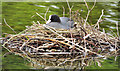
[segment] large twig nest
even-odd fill
[[[10,51],[24,57],[24,56],[30,59],[34,59],[38,61],[41,65],[47,63],[48,66],[59,66],[64,64],[70,66],[84,66],[89,65],[89,62],[94,59],[94,61],[95,59],[98,63],[100,67],[100,60],[98,59],[105,58],[111,56],[117,56],[119,53],[120,42],[118,42],[119,40],[115,37],[105,34],[107,33],[101,32],[93,28],[89,25],[88,24],[86,28],[82,28],[78,23],[76,27],[69,30],[57,29],[44,25],[40,25],[34,24],[22,32],[18,34],[7,37],[4,41],[3,47],[4,47]]]

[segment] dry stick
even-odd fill
[[[40,22],[38,21],[37,22],[40,26]]]
[[[37,23],[40,25],[40,24],[39,20]]]
[[[119,32],[118,23],[117,21],[116,25],[117,33],[119,39]]]
[[[87,16],[84,23],[84,28],[86,28],[86,24],[90,13],[95,6],[96,2],[96,0],[95,1],[93,6],[89,11],[89,8],[87,4],[86,0],[84,0],[85,2],[85,4],[88,10]],[[90,26],[89,23],[88,25]]]
[[[62,44],[64,44],[70,47],[72,47],[70,44],[66,43],[62,42],[64,41],[60,41],[53,39],[47,39],[46,37],[46,40],[50,40],[54,42],[58,42]],[[85,51],[83,51],[79,49],[78,48],[79,51],[83,52]],[[76,47],[76,49],[77,49],[77,48]]]
[[[23,54],[16,52],[14,52],[15,54],[20,56],[24,58],[23,55]],[[30,60],[32,59],[29,57],[25,57],[29,59],[31,59],[27,61],[32,62]]]
[[[71,47],[72,46],[67,43],[62,42],[64,41],[60,41],[53,39],[47,39],[46,37],[46,40],[49,40],[54,42],[58,42],[62,44],[64,44]]]
[[[95,33],[93,33],[96,37],[97,37]],[[91,29],[94,31],[92,28]],[[98,39],[98,41],[99,41],[99,40]],[[100,44],[100,43],[99,42],[99,44]]]
[[[32,19],[35,15],[32,15],[34,16],[31,16]]]
[[[90,11],[88,6],[86,0],[84,0],[86,6],[88,10],[87,16],[84,23],[84,28],[86,28],[86,24]]]
[[[79,59],[67,60],[68,59],[64,60],[64,62],[58,64],[58,66],[65,63],[69,61],[73,62],[79,60],[83,60],[85,58],[81,58]],[[91,59],[91,57],[87,57],[86,59]],[[97,59],[102,57],[95,57],[93,58],[97,58]]]
[[[100,31],[96,31],[96,32],[99,32],[108,38],[106,35],[109,35],[109,34],[106,34],[104,28],[103,28],[103,32],[102,33]],[[108,37],[115,40],[117,40],[117,39],[115,39],[113,36],[112,37]],[[113,34],[115,34],[116,37],[116,35],[110,28],[110,30]],[[96,29],[95,29],[96,30]],[[111,35],[110,35],[111,36]]]
[[[66,0],[67,2],[68,7],[69,7],[70,19],[71,20],[72,15],[71,14],[71,10],[72,12],[73,4],[71,8],[68,1],[69,0]]]
[[[115,48],[116,52],[115,50],[116,57],[115,55],[115,62],[117,58],[117,43],[119,40],[119,32],[118,25],[118,21],[116,24],[117,33],[118,37],[118,41],[115,41]]]
[[[69,7],[70,19],[71,21],[71,8],[68,2],[68,0],[66,0],[67,2],[68,7]]]
[[[16,34],[17,34],[15,30],[14,32],[14,29],[8,25],[4,17],[4,21],[7,26]]]
[[[101,56],[102,57],[106,57],[95,52],[93,52],[88,49],[86,49],[81,46],[79,46],[79,45],[72,42],[68,40],[64,37],[53,30],[51,29],[50,28],[48,25],[43,25],[44,27],[48,29],[52,32],[56,34],[64,39],[69,42],[72,43],[72,44],[77,46],[85,50],[90,52]],[[51,26],[51,28],[52,28],[52,27]]]
[[[22,48],[28,43],[29,39],[27,41],[23,43],[23,45],[19,48],[20,50],[21,51],[27,56],[29,56],[23,51],[22,50]]]
[[[72,18],[71,13],[73,7],[74,6],[70,7],[68,0],[66,0],[67,2],[68,7],[69,7],[70,19],[71,21],[71,16]],[[73,37],[72,34],[72,32],[70,32],[71,36],[71,39]],[[71,24],[70,25],[71,27]],[[71,28],[70,29],[71,31]],[[72,41],[73,43],[73,40]]]
[[[33,25],[34,23],[36,25],[35,21],[33,21]]]
[[[36,12],[36,14],[46,21],[48,21],[46,19]]]
[[[116,38],[111,34],[107,33],[107,36],[108,34],[111,38],[111,39],[115,38],[114,39]],[[109,28],[112,33],[116,36],[116,34],[112,31],[114,30],[112,30]],[[104,29],[103,27],[103,32],[101,33],[106,34]]]
[[[87,16],[84,23],[84,28],[86,28],[86,23],[88,19],[90,13],[90,9],[87,14]]]
[[[11,53],[13,52],[11,51],[6,47],[5,48],[5,44],[9,41],[5,42],[2,46],[6,49]],[[11,39],[11,38],[10,37],[10,39]]]
[[[89,11],[89,8],[87,4],[86,0],[84,0],[86,6]]]
[[[115,32],[113,32],[113,30],[111,28],[109,28],[113,35],[115,35],[116,38],[117,36]]]
[[[63,17],[65,17],[65,10],[64,6],[62,6],[63,10]]]
[[[48,52],[42,53],[44,52],[40,52],[36,53],[30,53],[33,54],[44,54],[45,56],[54,57],[49,55],[50,54],[59,54],[57,55],[64,54],[72,54],[69,52]]]
[[[39,21],[36,22],[40,25]],[[34,21],[32,22],[35,24],[36,24]],[[34,36],[37,37],[37,35]],[[38,42],[37,43],[38,45]]]
[[[30,29],[31,27],[27,29],[15,35],[14,35],[3,44],[2,46],[5,47],[5,44],[9,42],[11,39],[17,36]]]
[[[93,7],[89,10],[93,11],[91,10],[95,7],[96,3],[96,0],[95,1]]]
[[[18,34],[13,36],[5,42],[2,46],[10,52],[12,52],[7,48],[5,46],[5,44],[9,42],[12,38],[26,31],[27,30],[29,29],[27,29],[23,31]],[[5,19],[3,20],[6,22]],[[8,26],[10,27],[9,24]],[[6,24],[7,24],[8,23],[6,23]],[[11,27],[11,29],[12,29],[12,28]]]
[[[86,28],[86,24],[90,13],[94,7],[96,3],[96,0],[95,1],[93,6],[89,11],[89,8],[87,4],[86,0],[84,0],[86,6],[88,10],[87,16],[84,23],[84,28]],[[84,38],[84,46],[85,48],[86,49],[86,40]],[[84,59],[87,53],[87,51],[85,50],[85,52]],[[84,60],[83,58],[82,63],[83,65]],[[88,25],[90,26],[89,23]],[[85,33],[84,36],[85,38]]]
[[[107,34],[103,34],[105,35],[104,39],[105,38],[108,43],[109,42],[109,46],[112,47],[110,43],[112,42],[109,41],[108,42],[109,39],[107,36]],[[116,54],[116,50],[114,50],[115,52]],[[109,53],[105,54],[106,55]],[[115,42],[116,42],[116,41],[115,40]]]
[[[102,9],[102,13],[95,26],[94,25],[94,29],[97,25],[99,30],[99,23],[104,13],[104,9]]]
[[[49,7],[48,7],[44,16],[44,17],[46,20],[46,16],[49,10]]]
[[[86,55],[83,55],[84,57],[82,61],[82,64],[83,64],[87,54],[87,51],[85,50],[85,52],[82,52]],[[86,41],[84,37],[84,41],[83,39],[84,43],[84,45],[85,49],[86,49]],[[85,34],[84,32],[84,36],[85,38]],[[82,66],[83,66],[84,65],[82,65]]]

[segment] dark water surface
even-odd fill
[[[69,9],[66,2],[33,2],[35,3],[29,2],[3,2],[2,5],[2,21],[4,17],[5,18],[8,24],[18,33],[25,29],[25,26],[30,25],[32,25],[32,21],[38,21],[42,24],[46,22],[43,19],[36,15],[36,11],[37,12],[43,16],[44,16],[45,13],[48,7],[49,7],[49,11],[47,15],[47,20],[50,14],[56,14],[60,16],[63,16],[63,11],[62,6],[66,7],[65,8],[65,12],[66,12],[65,16],[68,17],[70,16],[68,15]],[[105,31],[115,36],[113,33],[113,32],[116,33],[116,23],[118,23],[118,10],[120,10],[118,7],[118,2],[97,2],[95,7],[90,14],[89,19],[88,17],[88,22],[91,24],[95,24],[99,18],[101,14],[102,9],[104,9],[104,14],[102,18],[104,21],[100,23],[100,25],[101,29],[105,28]],[[3,60],[3,69],[23,69],[34,68],[30,66],[29,62],[28,62],[24,59],[23,58],[13,54],[9,55],[7,55],[7,57],[2,58]],[[111,59],[104,60],[103,64],[102,62],[102,67],[95,66],[93,65],[86,68],[88,69],[117,69],[118,67],[118,61],[115,62],[114,59],[114,57],[109,58]],[[73,6],[72,10],[75,11],[79,9],[80,10],[79,12],[83,18],[86,18],[87,13],[87,9],[84,3],[85,2],[70,2],[70,6],[74,5]],[[2,29],[2,33],[7,33],[14,34],[14,32],[9,28],[5,25],[4,21],[3,20]],[[87,4],[91,8],[93,4],[93,2],[91,2]],[[7,50],[3,49],[3,54],[7,52]],[[112,33],[110,30],[111,28],[113,31]],[[120,26],[119,27],[120,29]]]

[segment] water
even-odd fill
[[[66,2],[41,2],[37,3],[27,2],[3,2],[2,9],[2,21],[4,17],[5,18],[8,24],[18,33],[25,29],[25,26],[32,25],[32,21],[38,22],[36,21],[38,21],[42,24],[46,23],[45,22],[43,19],[36,15],[36,12],[40,14],[44,17],[44,15],[48,7],[49,7],[49,11],[48,11],[46,19],[47,18],[48,20],[49,15],[54,14],[56,14],[60,16],[63,16],[62,6],[66,7],[65,8],[65,16],[68,17],[70,16],[68,15],[69,9]],[[116,2],[105,3],[103,2],[98,2],[100,3],[96,3],[96,5],[94,9],[92,11],[89,16],[88,21],[91,24],[95,24],[99,18],[101,14],[102,9],[104,9],[104,14],[102,19],[106,19],[104,21],[100,23],[100,25],[101,29],[105,28],[105,31],[115,36],[112,32],[117,33],[116,28],[116,23],[118,23],[118,3]],[[24,59],[23,58],[13,54],[11,55],[7,55],[7,57],[2,58],[3,60],[3,69],[23,69],[34,68],[30,66],[29,62],[28,62]],[[102,64],[102,67],[94,66],[93,65],[86,68],[95,69],[114,69],[118,68],[117,65],[118,67],[117,60],[115,63],[114,58],[113,56],[110,61],[109,59],[105,60]],[[70,6],[74,5],[73,6],[72,10],[75,11],[79,9],[80,10],[79,12],[83,18],[86,18],[87,10],[86,6],[85,6],[84,2],[72,2],[71,1]],[[2,33],[5,33],[14,34],[11,29],[6,26],[4,22],[2,22]],[[93,3],[92,2],[87,4],[89,5],[87,6],[92,7]],[[7,52],[7,50],[3,49],[3,54]],[[113,31],[113,32],[109,30],[112,29]],[[120,24],[119,27],[120,29]]]

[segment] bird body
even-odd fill
[[[48,25],[57,29],[69,29],[74,27],[74,21],[69,19],[70,18],[64,17],[60,17],[56,15],[51,15],[50,14],[49,19],[46,24],[47,25]]]

